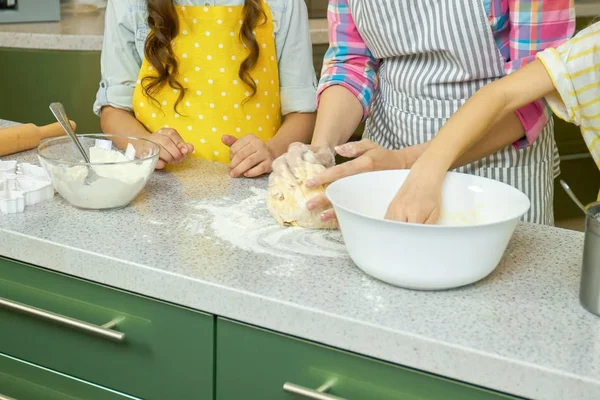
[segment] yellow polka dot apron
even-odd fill
[[[229,163],[229,148],[220,142],[223,135],[230,135],[238,138],[251,133],[265,141],[274,136],[281,125],[278,66],[276,56],[272,15],[267,4],[263,0],[262,5],[267,20],[260,21],[254,32],[260,51],[258,62],[250,73],[257,86],[256,95],[248,100],[251,90],[238,76],[240,64],[250,53],[239,36],[243,20],[243,6],[176,6],[179,22],[179,32],[172,45],[179,64],[177,80],[185,89],[185,95],[175,111],[174,106],[179,94],[177,90],[166,85],[153,95],[155,101],[145,95],[142,86],[142,79],[157,73],[147,59],[143,61],[133,97],[133,109],[136,117],[152,134],[164,127],[176,129],[186,142],[193,144],[195,148],[193,157],[225,163]]]

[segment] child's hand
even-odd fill
[[[272,165],[274,158],[267,144],[253,134],[248,134],[238,139],[229,135],[222,136],[222,142],[230,148],[230,174],[233,178],[243,176],[249,178],[257,177],[263,174],[271,172]]]
[[[388,207],[385,218],[389,220],[395,220],[403,222],[422,224],[435,224],[439,219],[441,208],[441,195],[443,180],[434,178],[432,173],[429,173],[425,170],[421,171],[413,170],[409,175],[404,183]]]
[[[381,170],[400,169],[410,168],[407,153],[409,148],[401,150],[391,150],[384,148],[369,140],[360,140],[362,141],[349,143],[336,147],[336,152],[341,156],[354,159],[328,169],[307,182],[307,187],[316,187],[322,185],[331,183],[342,178],[365,172]],[[322,215],[321,220],[326,221],[335,218],[335,214],[327,197],[323,194],[309,200],[306,206],[311,210],[322,208],[328,208]]]
[[[194,151],[193,145],[185,142],[176,130],[169,128],[164,128],[159,130],[149,137],[148,139],[160,146],[160,152],[159,159],[156,165],[156,169],[162,169],[169,163],[174,163],[181,162],[183,158]]]

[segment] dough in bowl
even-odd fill
[[[293,169],[291,174],[287,173],[282,175],[278,175],[274,173],[270,176],[269,183],[267,203],[267,207],[273,216],[281,225],[286,226],[304,227],[310,229],[327,229],[332,230],[338,227],[337,220],[321,221],[320,216],[324,210],[320,209],[309,211],[306,206],[307,201],[316,196],[325,193],[326,185],[314,188],[307,188],[305,184],[308,179],[322,172],[326,169],[323,165],[313,163],[305,161]]]

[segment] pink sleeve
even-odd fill
[[[513,72],[534,60],[537,53],[549,47],[556,47],[573,36],[575,28],[575,15],[574,0],[502,0],[508,2],[509,22],[510,30],[505,44],[508,48],[509,57],[505,65],[506,74]],[[543,99],[518,109],[517,113],[526,134],[526,140],[515,143],[515,147],[520,148],[527,146],[536,140],[551,117],[551,112]]]
[[[362,104],[364,112],[363,119],[367,117],[375,88],[377,84],[377,70],[379,63],[371,53],[361,36],[354,22],[347,0],[330,0],[328,10],[329,40],[329,48],[325,55],[324,60],[322,74],[317,95],[319,100],[323,90],[335,85],[340,85],[351,91]]]

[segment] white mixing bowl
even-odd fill
[[[445,180],[443,190],[442,217],[437,225],[408,224],[384,219],[388,205],[408,175],[409,170],[395,170],[363,173],[338,180],[328,187],[326,193],[334,207],[349,255],[359,268],[368,274],[390,284],[410,289],[429,290],[449,289],[473,283],[485,277],[493,271],[499,263],[520,219],[529,210],[530,202],[526,195],[511,186],[491,179],[471,175],[449,172]]]

